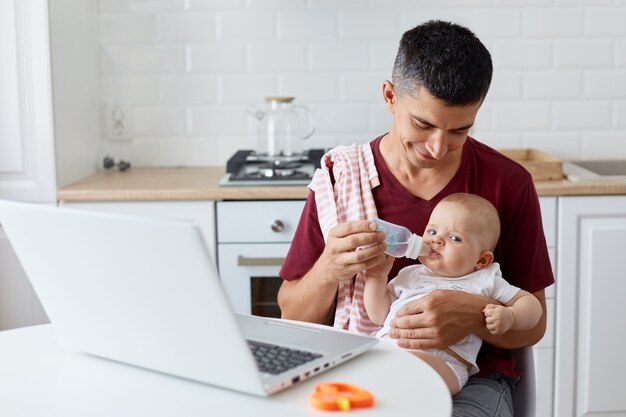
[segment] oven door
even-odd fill
[[[269,317],[280,317],[280,311],[277,301],[277,294],[282,281],[278,274],[289,248],[290,243],[264,243],[260,244],[246,243],[227,243],[218,245],[218,253],[221,279],[225,290],[236,312]]]

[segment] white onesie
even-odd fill
[[[444,277],[437,275],[426,266],[419,264],[406,267],[399,271],[398,275],[388,283],[388,289],[391,295],[392,303],[388,314],[382,327],[375,336],[382,338],[389,333],[390,327],[390,322],[394,319],[399,308],[408,303],[418,299],[437,289],[459,290],[492,298],[504,304],[508,303],[517,293],[520,289],[508,283],[502,276],[498,263],[493,263],[488,267],[460,277]],[[476,364],[476,359],[483,340],[473,334],[466,337],[457,343],[448,347],[473,366],[468,375],[473,375],[479,370]],[[459,379],[460,388],[464,385],[467,379],[467,375],[462,376],[458,375],[458,366],[451,366]]]

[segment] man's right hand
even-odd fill
[[[385,261],[384,252],[386,248],[384,242],[385,236],[384,232],[378,232],[376,223],[365,220],[360,221],[351,221],[340,224],[331,229],[323,252],[315,265],[318,274],[326,282],[335,282],[350,279],[360,271],[374,267]]]

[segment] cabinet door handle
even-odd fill
[[[280,220],[274,220],[274,221],[271,225],[271,230],[278,233],[283,231],[284,229],[284,223]]]
[[[274,257],[258,258],[246,257],[238,254],[237,261],[238,266],[281,266],[284,262],[286,258]]]

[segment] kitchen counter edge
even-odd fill
[[[305,185],[291,186],[219,186],[219,182],[225,175],[225,167],[216,166],[212,167],[178,168],[133,168],[127,171],[100,171],[76,182],[60,188],[57,192],[57,200],[62,201],[158,201],[191,200],[263,200],[306,199],[309,190]],[[615,195],[626,194],[626,182],[610,181],[576,182],[565,180],[557,181],[536,181],[535,186],[539,196],[589,195]]]

